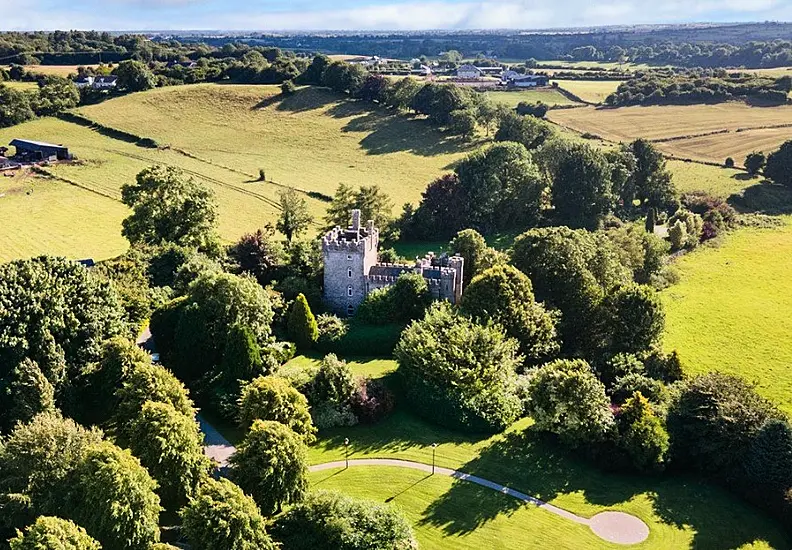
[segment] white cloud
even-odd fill
[[[400,30],[510,28],[530,29],[569,26],[586,26],[714,20],[725,21],[779,19],[790,15],[786,0],[668,0],[648,3],[644,0],[486,0],[454,2],[450,0],[431,0],[427,2],[392,0],[383,4],[371,4],[372,0],[361,0],[358,7],[329,8],[312,6],[311,2],[300,2],[299,8],[263,0],[256,3],[241,3],[236,7],[227,0],[75,0],[68,3],[57,0],[33,12],[19,8],[9,0],[0,0],[0,29],[18,29],[93,28],[113,30],[136,29],[153,29],[314,30],[331,29]]]

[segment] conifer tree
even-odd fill
[[[302,293],[297,296],[291,310],[288,321],[288,331],[298,348],[302,350],[310,348],[318,339],[318,328],[316,320],[304,295]]]

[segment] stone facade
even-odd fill
[[[376,289],[389,287],[404,273],[419,273],[426,279],[431,293],[435,299],[457,303],[461,300],[464,260],[461,256],[435,256],[431,253],[423,259],[417,259],[414,265],[378,263],[379,231],[370,220],[364,229],[360,224],[360,210],[353,210],[352,215],[352,225],[346,229],[334,228],[323,237],[322,244],[324,267],[324,301],[333,312],[342,316],[353,316],[368,293]]]

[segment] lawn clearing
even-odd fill
[[[709,372],[715,370],[739,375],[758,383],[759,393],[776,403],[788,414],[792,414],[792,330],[792,295],[790,277],[792,270],[792,218],[786,217],[784,227],[780,229],[742,229],[727,236],[720,248],[705,248],[681,258],[677,263],[682,282],[662,292],[666,313],[665,348],[678,350],[688,372],[692,374]]]
[[[596,134],[612,141],[631,141],[640,137],[652,140],[674,140],[658,143],[658,147],[665,152],[679,156],[714,162],[723,162],[727,156],[733,156],[739,164],[747,154],[756,149],[773,149],[792,136],[792,128],[777,128],[783,125],[792,125],[792,106],[764,107],[753,107],[741,102],[729,102],[714,105],[627,107],[612,109],[588,107],[583,109],[549,111],[548,117],[555,122],[581,132]],[[758,129],[764,126],[776,126],[772,129]],[[752,129],[748,131],[736,132],[739,129]]]
[[[597,104],[603,103],[610,94],[614,93],[622,81],[596,81],[574,80],[556,80],[560,88],[564,89],[578,97],[584,101]]]
[[[679,192],[684,193],[702,191],[714,196],[726,199],[733,194],[738,193],[747,187],[758,182],[760,180],[751,178],[747,173],[741,170],[716,167],[697,163],[669,160],[667,166],[673,175],[673,180]]]
[[[396,370],[397,364],[395,360],[390,359],[376,358],[356,357],[347,359],[348,365],[355,376],[367,377],[376,379],[382,378]],[[284,365],[286,367],[305,368],[318,366],[321,361],[322,356],[318,354],[312,354],[307,356],[303,355],[297,356]]]
[[[500,91],[494,91],[486,92],[488,97],[493,101],[514,108],[521,102],[536,103],[540,101],[550,106],[563,105],[580,105],[580,104],[568,98],[558,91],[552,88],[542,88],[534,90]]]
[[[432,464],[432,443],[437,443],[436,465],[467,472],[514,488],[588,518],[605,510],[625,511],[642,519],[650,526],[650,538],[638,548],[749,548],[788,548],[790,542],[775,522],[721,489],[692,478],[608,474],[578,459],[531,429],[531,420],[522,420],[500,435],[490,437],[465,435],[434,426],[400,409],[376,425],[361,425],[321,433],[319,443],[309,448],[309,463],[316,464],[344,459],[346,449],[343,441],[348,437],[350,458],[378,457],[410,460]],[[368,470],[360,466],[328,478],[331,472],[318,472],[310,476],[316,488],[336,488],[354,495],[383,500],[391,497],[415,522],[420,538],[433,548],[514,548],[610,548],[600,540],[591,537],[589,532],[552,515],[463,482],[431,478],[420,481],[426,474],[378,467]],[[496,546],[491,542],[503,536]]]

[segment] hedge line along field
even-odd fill
[[[552,121],[583,133],[591,133],[612,141],[630,141],[640,137],[658,141],[658,147],[665,152],[682,157],[715,162],[723,162],[727,156],[733,156],[739,164],[748,153],[758,148],[773,149],[792,136],[792,106],[753,107],[741,102],[729,102],[713,105],[669,106],[637,106],[612,109],[588,107],[584,109],[550,111],[548,116]],[[775,127],[771,130],[761,129],[768,126]]]
[[[252,174],[263,168],[268,179],[286,185],[332,195],[341,182],[355,186],[378,184],[392,197],[397,210],[405,201],[418,202],[421,193],[432,179],[452,166],[469,147],[431,127],[426,121],[413,119],[344,99],[328,90],[305,87],[292,96],[282,97],[278,86],[194,85],[158,89],[79,109],[81,114],[108,126],[151,138],[215,163]]]
[[[776,403],[788,414],[792,414],[792,320],[789,314],[792,308],[792,217],[784,217],[785,225],[779,229],[743,229],[728,235],[720,247],[698,250],[679,259],[677,263],[682,281],[662,292],[666,315],[665,348],[678,350],[690,374],[703,373],[715,370],[739,375],[758,383],[759,392]]]
[[[622,81],[603,81],[569,80],[555,80],[560,88],[564,89],[578,97],[584,101],[597,104],[603,103],[610,94],[614,93]]]
[[[327,91],[307,89],[282,101],[277,87],[201,85],[162,89],[126,96],[80,110],[103,124],[154,139],[171,148],[145,148],[98,133],[84,126],[54,118],[44,118],[0,130],[0,144],[17,137],[65,144],[79,160],[46,168],[74,193],[96,195],[90,199],[107,201],[110,206],[94,211],[91,227],[68,223],[47,231],[47,209],[42,210],[40,218],[26,219],[8,197],[0,197],[1,238],[13,240],[15,246],[0,246],[0,261],[57,250],[68,257],[106,258],[122,252],[121,221],[128,213],[120,201],[121,185],[134,181],[135,174],[153,164],[160,163],[179,167],[214,190],[219,207],[220,236],[229,242],[278,218],[278,191],[285,185],[332,195],[340,182],[356,185],[380,184],[393,198],[395,213],[405,201],[418,201],[425,185],[464,156],[467,147],[446,138],[426,123],[387,113],[370,112]],[[310,211],[319,219],[324,213],[326,202],[307,196]],[[66,214],[56,201],[47,203],[53,217],[79,216],[79,210]],[[257,182],[259,168],[264,168],[268,182]],[[40,195],[33,192],[26,201],[33,204]],[[22,233],[38,236],[28,240],[14,236]],[[32,180],[34,189],[40,182]]]

